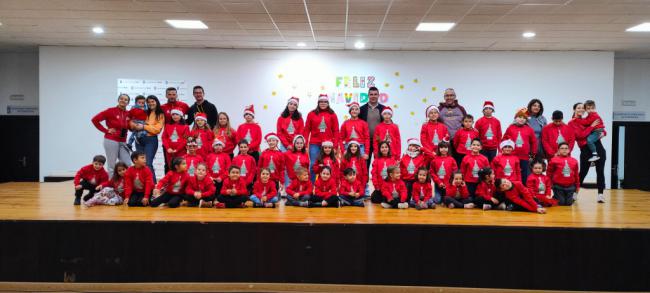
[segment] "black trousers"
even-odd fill
[[[142,200],[144,197],[144,192],[138,192],[134,191],[131,195],[127,204],[130,207],[140,207],[145,206],[142,204]]]
[[[506,199],[501,196],[496,195],[492,197],[496,198],[499,202],[500,203],[494,204],[491,200],[487,200],[479,196],[474,197],[474,201],[475,205],[479,208],[482,208],[483,205],[486,204],[490,205],[492,208],[495,208],[505,200]]]
[[[324,197],[317,196],[313,195],[315,196],[311,196],[309,203],[310,208],[311,207],[322,207],[322,202],[324,199]],[[338,207],[339,200],[338,196],[334,195],[329,197],[326,201],[328,205],[325,207]]]
[[[475,196],[476,188],[477,190],[478,183],[476,183],[466,182],[466,184],[469,194],[471,197]]]
[[[452,205],[456,208],[463,208],[464,206],[464,204],[472,203],[473,201],[471,197],[469,197],[465,199],[457,199],[453,197],[449,196],[445,196],[443,199],[444,204],[448,206],[450,204],[454,204]]]
[[[480,151],[481,154],[488,158],[489,162],[491,163],[494,158],[497,154],[497,150],[496,149],[492,150],[488,150],[484,149]]]
[[[372,192],[371,197],[371,199],[370,197],[371,202],[377,204],[382,202],[384,198],[380,190],[376,189]]]
[[[393,208],[398,208],[398,204],[401,202],[399,200],[394,198],[395,199],[389,200],[384,197],[383,200],[383,202],[387,203]]]
[[[595,162],[595,167],[597,175],[597,185],[598,193],[602,193],[605,188],[605,178],[604,171],[606,159],[606,151],[603,146],[599,139],[595,144],[598,155],[601,158]],[[582,184],[585,178],[589,171],[591,162],[587,161],[592,155],[592,153],[586,145],[580,149],[580,184]]]
[[[77,190],[75,190],[75,197],[77,197],[77,198],[82,196],[84,191],[88,189],[88,194],[83,197],[83,200],[86,201],[93,197],[94,193],[95,195],[97,185],[92,184],[89,182],[85,180],[81,180],[79,185],[83,186],[82,187],[81,189]]]
[[[369,169],[370,169],[372,156],[373,156],[374,148],[372,141],[371,142],[369,148],[369,150],[366,150],[366,154],[368,155],[368,159],[366,163],[367,163],[367,174],[370,174]]]
[[[184,195],[178,194],[175,195],[167,193],[165,193],[151,201],[151,207],[157,207],[161,205],[162,203],[166,203],[168,207],[172,208],[176,208],[180,206],[180,204],[184,198]]]
[[[257,165],[259,162],[260,153],[259,151],[255,151],[253,152],[249,152],[249,156],[250,154],[254,159]]]
[[[183,197],[187,202],[188,203],[187,206],[190,207],[195,207],[199,205],[200,200],[202,200],[205,202],[213,202],[217,197],[218,196],[214,195],[206,197],[201,197],[200,199],[196,199],[196,197],[192,194],[188,194],[183,196]]]
[[[225,204],[226,208],[239,208],[244,207],[241,205],[247,201],[248,201],[248,196],[237,196],[223,195],[221,194],[217,196],[217,200],[220,202]]]
[[[409,202],[411,198],[411,196],[413,185],[415,181],[416,180],[404,180],[405,186],[406,184],[407,193],[407,197],[406,202]]]

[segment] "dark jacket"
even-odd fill
[[[194,117],[196,113],[205,113],[207,117],[207,122],[211,129],[217,124],[218,118],[218,111],[215,105],[211,103],[207,100],[204,100],[202,104],[199,107],[196,102],[190,107],[187,116],[187,124],[190,125],[194,122]]]
[[[368,111],[369,107],[367,102],[366,104],[362,105],[360,108],[359,118],[364,121],[368,122],[367,119],[368,115]],[[381,112],[385,107],[384,105],[380,104],[378,104],[377,109],[378,109],[380,113],[378,122],[381,123]]]

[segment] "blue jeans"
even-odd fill
[[[588,135],[587,140],[587,145],[589,149],[592,153],[597,153],[597,150],[595,144],[598,141],[603,130],[601,127],[600,129],[596,129],[594,130]]]
[[[260,198],[261,198],[256,195],[252,195],[248,198],[256,205],[261,205],[263,204]],[[267,203],[277,203],[279,199],[279,196],[276,196],[267,201]]]
[[[361,197],[356,198],[348,195],[343,195],[339,196],[339,198],[341,201],[341,203],[342,205],[363,207],[365,206],[363,198]]]
[[[524,186],[526,185],[526,182],[529,175],[531,171],[530,170],[530,165],[529,160],[520,160],[521,175],[522,177],[521,181]]]
[[[312,171],[311,173],[312,168],[320,154],[321,150],[321,146],[316,144],[309,144],[309,155],[310,163],[309,165],[310,179],[312,183],[315,181],[315,175]]]
[[[433,202],[437,204],[439,204],[442,202],[443,194],[443,190],[436,185],[434,185],[434,191]]]
[[[142,139],[140,144],[136,143],[136,151],[141,151],[145,153],[146,159],[146,164],[152,172],[154,183],[157,181],[155,173],[153,166],[153,161],[158,148],[158,136],[146,136]]]
[[[434,198],[430,198],[430,199],[426,201],[427,207],[428,208],[430,208],[434,206],[435,205],[434,200]],[[415,208],[416,207],[416,203],[412,198],[409,202],[409,207]]]
[[[299,196],[299,198],[297,199],[290,195],[287,195],[286,200],[287,198],[286,205],[295,206],[301,206],[301,203],[304,203],[305,208],[308,204],[311,198],[311,196],[309,195]]]

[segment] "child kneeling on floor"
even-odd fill
[[[215,204],[215,208],[242,208],[246,207],[246,201],[248,201],[248,194],[247,182],[240,177],[240,167],[234,165],[229,168],[229,177],[224,180],[220,193],[217,197],[217,201]]]
[[[100,190],[90,199],[82,203],[86,206],[89,207],[97,205],[120,205],[123,203],[124,189],[124,176],[128,167],[124,162],[117,162],[114,168],[114,173],[112,177],[109,181],[102,183],[96,188]]]
[[[261,168],[259,173],[258,179],[253,187],[253,193],[250,197],[250,199],[253,203],[253,207],[260,207],[275,208],[277,203],[279,199],[277,188],[277,183],[271,179],[271,170],[268,168]],[[263,152],[261,160],[263,160],[264,156]]]
[[[406,209],[408,208],[407,197],[407,192],[405,183],[401,180],[400,167],[398,166],[392,166],[387,169],[388,175],[386,182],[382,183],[382,189],[381,191],[384,198],[383,199],[384,201],[380,204],[384,208],[393,208]]]

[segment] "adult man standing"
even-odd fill
[[[195,85],[193,89],[193,95],[195,99],[195,103],[189,108],[187,115],[188,124],[192,123],[196,113],[204,113],[207,117],[207,122],[210,128],[213,129],[217,123],[218,116],[218,112],[216,106],[204,98],[205,93],[203,87],[199,85]]]
[[[160,106],[163,111],[165,116],[165,124],[170,124],[172,121],[171,114],[171,110],[176,109],[180,110],[182,113],[187,114],[189,110],[189,106],[185,103],[181,101],[178,101],[177,89],[173,87],[168,87],[166,90],[166,95],[167,103]]]
[[[464,107],[460,106],[458,103],[455,91],[453,88],[447,88],[444,93],[444,102],[441,102],[439,106],[440,117],[447,128],[450,135],[450,139],[453,139],[456,131],[462,127],[463,118],[466,114]]]
[[[369,168],[371,164],[372,155],[374,151],[373,143],[375,139],[374,132],[377,125],[382,122],[381,111],[386,107],[378,102],[379,94],[379,90],[375,87],[370,87],[368,91],[368,102],[360,107],[360,111],[359,118],[367,122],[369,130],[370,140],[370,147],[366,152],[368,156],[367,163],[367,167]]]

